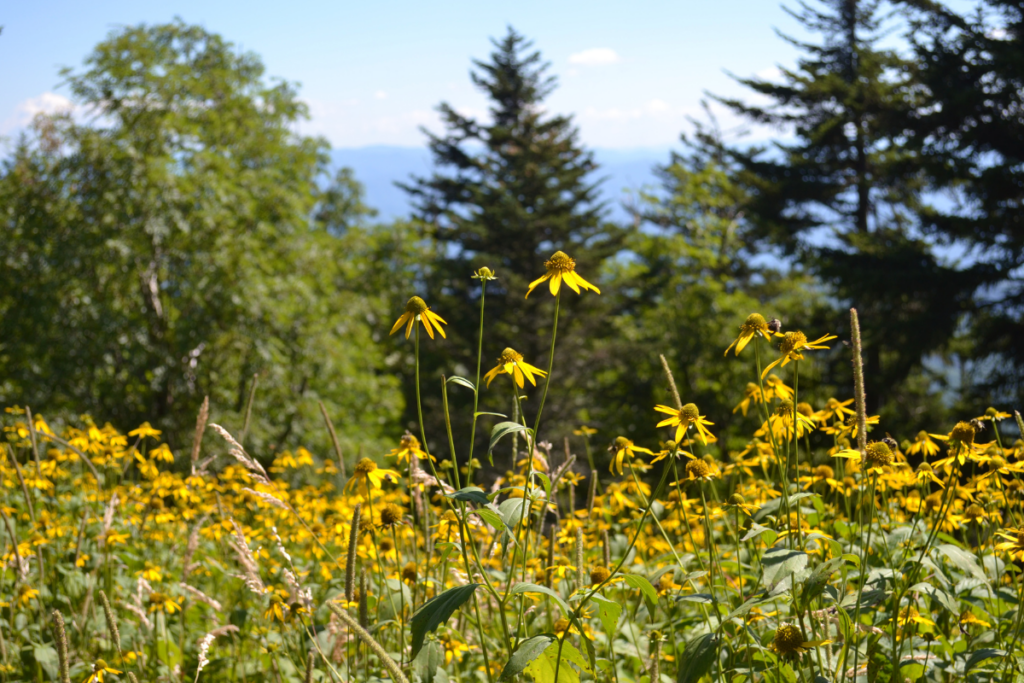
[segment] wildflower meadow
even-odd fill
[[[183,681],[451,682],[780,683],[1023,680],[1024,443],[1004,436],[1024,427],[1012,406],[980,407],[940,433],[909,433],[866,412],[860,322],[851,309],[850,340],[751,311],[724,354],[746,371],[747,384],[727,387],[736,412],[756,419],[742,449],[722,450],[715,416],[680,393],[665,356],[656,381],[670,401],[648,407],[664,441],[648,443],[581,425],[571,433],[550,433],[544,422],[549,389],[568,379],[554,362],[563,299],[601,295],[561,250],[550,257],[522,295],[554,298],[548,354],[525,358],[512,339],[494,339],[488,328],[487,287],[503,274],[483,267],[471,275],[480,299],[475,371],[436,377],[420,372],[421,346],[447,344],[445,310],[432,309],[428,291],[394,313],[392,335],[402,334],[415,355],[417,432],[395,433],[391,452],[345,453],[325,406],[319,408],[333,449],[251,452],[245,448],[253,395],[240,432],[211,423],[209,401],[197,416],[191,448],[173,451],[153,426],[99,424],[87,416],[58,428],[28,408],[9,406],[4,419],[0,545],[0,680],[75,683]],[[818,354],[839,353],[852,364],[855,381],[847,393],[815,404],[803,400]],[[472,397],[473,415],[456,423],[448,411],[453,394]],[[439,397],[442,415],[424,420],[426,395]]]

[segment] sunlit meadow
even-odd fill
[[[555,297],[549,356],[524,359],[514,341],[487,338],[487,286],[497,275],[484,267],[472,275],[480,284],[480,334],[475,375],[424,383],[422,391],[473,397],[471,433],[424,434],[421,402],[419,433],[394,434],[395,449],[346,463],[328,413],[322,413],[335,450],[247,453],[245,436],[211,423],[204,403],[190,451],[173,452],[149,423],[125,430],[89,420],[57,430],[25,408],[8,407],[2,452],[0,674],[3,681],[275,681],[479,681],[752,682],[1022,680],[1022,507],[1024,443],[1005,440],[1000,428],[1011,407],[981,408],[941,434],[908,434],[865,413],[857,313],[848,347],[828,333],[750,313],[725,354],[750,370],[747,386],[734,386],[735,411],[758,419],[745,447],[718,461],[716,419],[679,393],[665,358],[660,380],[671,403],[649,407],[664,442],[643,443],[581,425],[571,436],[545,434],[544,407],[551,386],[561,381],[554,357],[562,297],[601,296],[568,255],[558,251],[523,295]],[[856,380],[848,394],[813,406],[800,398],[800,374],[826,349],[848,355]],[[446,343],[444,312],[415,295],[392,327],[415,349],[418,400],[420,345]],[[506,347],[498,359],[481,357],[485,340]],[[490,448],[473,452],[478,432]]]

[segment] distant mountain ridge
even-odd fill
[[[383,221],[409,216],[411,209],[408,195],[395,185],[395,181],[408,182],[411,176],[426,176],[432,172],[431,156],[427,147],[411,147],[376,145],[356,148],[338,148],[331,151],[332,162],[335,167],[347,166],[353,168],[357,179],[366,187],[368,204],[378,210]],[[601,185],[601,199],[607,203],[608,217],[613,220],[625,220],[630,217],[622,205],[626,194],[657,183],[653,167],[668,163],[671,148],[614,149],[596,148],[592,149],[599,168],[593,179],[604,179]]]

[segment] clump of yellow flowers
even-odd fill
[[[582,296],[601,294],[562,251],[552,254],[525,294],[545,283],[556,301],[549,354],[527,360],[504,339],[486,341],[503,350],[489,371],[457,382],[474,397],[470,431],[427,432],[396,434],[392,450],[340,462],[341,450],[250,453],[241,429],[208,424],[204,405],[195,443],[172,447],[149,422],[126,433],[88,419],[61,425],[19,407],[6,409],[0,459],[0,683],[19,680],[98,681],[439,681],[673,681],[704,682],[1016,680],[1024,676],[1024,571],[1024,446],[1019,415],[992,407],[939,433],[907,432],[866,412],[862,397],[819,397],[813,392],[812,354],[845,354],[858,367],[859,331],[849,347],[828,345],[836,336],[783,330],[781,321],[751,311],[725,352],[750,368],[743,386],[733,387],[736,415],[708,415],[679,391],[667,366],[647,427],[634,434],[603,433],[598,423],[564,434],[547,432],[542,417],[552,375],[562,284]],[[432,343],[447,343],[442,314],[414,295],[393,324],[416,349],[417,410],[423,414],[419,369],[420,324]],[[483,294],[499,274],[483,266],[472,274]],[[478,429],[489,433],[487,455],[474,451]],[[594,441],[608,445],[607,461],[595,466]],[[718,430],[729,423],[749,426],[746,434]]]

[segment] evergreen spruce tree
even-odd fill
[[[921,224],[931,239],[963,254],[976,278],[961,283],[965,291],[958,296],[971,296],[974,303],[958,348],[962,355],[961,375],[966,401],[975,406],[980,402],[1024,401],[1024,281],[1020,276],[1024,263],[1024,53],[1024,6],[1017,0],[985,0],[979,13],[965,18],[938,4],[913,2],[923,7],[914,24],[914,44],[921,81],[933,105],[917,114],[913,124],[923,151],[922,164],[933,187],[955,197],[956,201],[928,211]]]
[[[912,62],[878,44],[885,32],[877,0],[823,0],[821,10],[805,4],[793,15],[809,30],[824,37],[820,44],[788,40],[804,52],[795,69],[782,71],[781,83],[742,78],[740,82],[771,101],[767,106],[749,105],[734,99],[718,100],[749,121],[781,128],[794,138],[766,147],[731,150],[737,181],[749,193],[746,215],[755,227],[752,237],[808,264],[831,288],[843,309],[849,305],[859,308],[865,334],[867,395],[869,410],[888,409],[888,417],[912,418],[918,424],[936,419],[937,403],[922,400],[940,377],[922,373],[924,358],[945,348],[970,300],[962,282],[975,276],[942,261],[918,231],[925,186],[906,121],[923,105]],[[920,415],[903,415],[907,392],[914,392]],[[846,315],[835,315],[836,332],[845,333],[839,326]],[[850,371],[844,363],[833,368],[841,375]]]
[[[479,320],[479,281],[470,278],[476,269],[489,266],[499,278],[488,285],[483,369],[488,370],[505,347],[515,348],[532,364],[546,368],[554,302],[546,290],[538,289],[526,300],[527,285],[545,272],[544,261],[560,249],[576,260],[578,271],[596,283],[604,261],[617,249],[617,230],[604,222],[593,173],[597,168],[591,153],[582,148],[571,117],[546,114],[542,103],[555,87],[555,79],[547,75],[548,64],[524,37],[509,27],[507,35],[495,44],[489,61],[475,61],[471,80],[490,99],[489,122],[465,116],[446,103],[438,107],[446,130],[444,136],[427,133],[436,171],[430,178],[417,178],[404,188],[412,194],[419,218],[428,226],[437,246],[436,264],[426,274],[420,294],[449,322],[447,343],[424,344],[425,403],[438,406],[425,413],[440,417],[438,384],[440,372],[471,377],[475,373]],[[554,375],[541,438],[559,442],[557,424],[569,425],[586,402],[585,387],[592,338],[597,332],[606,300],[593,294],[581,296],[563,289]],[[512,415],[512,396],[506,382],[495,382],[489,390],[481,388],[481,408]],[[435,439],[444,434],[442,422],[427,430]],[[410,422],[415,419],[415,399],[408,401]],[[537,409],[534,401],[525,410]]]

